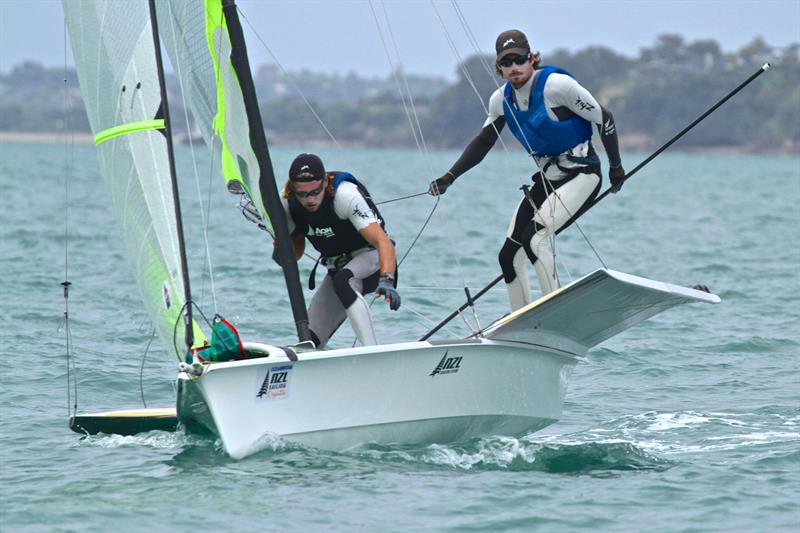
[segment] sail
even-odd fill
[[[161,37],[179,81],[185,104],[190,109],[195,125],[201,133],[204,141],[213,151],[214,163],[220,165],[228,190],[234,193],[245,192],[257,208],[269,228],[270,217],[262,202],[258,181],[261,171],[258,161],[251,144],[248,117],[237,75],[229,59],[232,48],[220,0],[193,1],[179,0],[161,0],[156,3]]]
[[[97,0],[90,2],[63,1],[63,6],[81,91],[94,138],[102,174],[110,194],[113,209],[119,220],[126,248],[143,301],[165,347],[170,354],[175,351],[173,337],[176,325],[181,332],[181,311],[184,305],[184,284],[181,274],[180,244],[177,235],[175,205],[170,173],[161,94],[148,6],[146,1]],[[195,324],[195,343],[202,344],[204,337]]]
[[[170,57],[180,84],[186,106],[190,109],[205,142],[211,149],[215,164],[219,164],[228,188],[233,193],[246,193],[257,209],[276,240],[294,318],[300,340],[308,340],[308,320],[292,244],[273,171],[259,110],[236,6],[233,0],[158,0],[156,6],[160,36]]]

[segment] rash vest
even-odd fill
[[[539,73],[537,81],[531,92],[530,106],[527,111],[520,111],[513,97],[513,89],[510,83],[506,83],[504,93],[503,106],[506,122],[513,134],[528,152],[536,156],[556,156],[590,139],[592,135],[592,123],[579,116],[575,115],[566,120],[553,120],[548,116],[543,94],[546,81],[551,73],[560,73],[572,77],[568,72],[558,67],[544,66]]]
[[[371,246],[349,220],[339,218],[334,209],[334,198],[326,196],[317,211],[313,213],[306,210],[293,195],[288,198],[289,212],[296,226],[294,234],[304,234],[315,249],[321,253],[323,257],[333,257]],[[334,192],[344,180],[355,184],[359,192],[364,198],[379,220],[382,228],[386,227],[385,223],[367,189],[351,173],[334,171],[327,174],[334,176],[333,185]]]

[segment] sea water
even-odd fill
[[[338,454],[275,439],[264,443],[264,450],[239,462],[229,459],[213,437],[157,432],[134,436],[80,436],[68,430],[67,336],[70,332],[77,376],[77,405],[80,412],[173,404],[176,360],[153,335],[128,266],[92,146],[68,143],[47,145],[0,144],[2,351],[0,457],[0,531],[279,531],[429,531],[797,531],[800,527],[800,278],[800,159],[796,156],[663,154],[630,180],[618,195],[610,195],[559,237],[556,247],[562,284],[601,266],[680,285],[706,284],[723,299],[721,305],[690,305],[673,309],[602,344],[574,371],[561,421],[543,431],[518,438],[500,435],[457,443],[418,446],[368,445]],[[497,258],[509,218],[533,169],[523,154],[497,151],[462,178],[439,201],[424,195],[379,206],[402,258],[432,212],[431,219],[400,267],[401,310],[392,313],[381,301],[372,305],[380,342],[415,340],[463,301],[465,283],[474,293],[499,274]],[[289,343],[294,337],[281,273],[271,259],[271,239],[242,217],[204,153],[177,147],[194,297],[207,315],[218,311],[237,326],[245,339]],[[320,149],[328,169],[349,170],[366,184],[378,202],[421,192],[457,158],[457,152]],[[498,287],[443,330],[440,337],[462,336],[508,311],[505,291]],[[276,173],[282,185],[291,157],[309,147],[274,149]],[[335,335],[332,346],[351,346],[355,337],[347,324]],[[626,153],[623,161],[629,170],[647,154]],[[61,283],[70,280],[68,328]],[[306,258],[300,264],[304,281],[314,263]],[[208,254],[202,238],[207,225]]]

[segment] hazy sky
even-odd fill
[[[526,32],[534,48],[546,53],[557,48],[576,50],[592,44],[602,44],[633,57],[640,48],[652,45],[659,34],[670,32],[682,34],[688,41],[710,38],[718,41],[726,52],[737,50],[756,36],[762,36],[770,45],[781,46],[800,41],[800,0],[716,0],[622,1],[547,0],[543,1],[460,0],[458,4],[482,51],[491,53],[496,34],[513,26]],[[344,73],[351,71],[370,76],[385,76],[391,71],[368,1],[238,0],[240,9],[285,68]],[[373,1],[373,7],[383,22],[385,9],[406,72],[453,76],[456,57],[447,41],[450,36],[462,58],[472,54],[474,50],[451,2],[437,0],[435,5],[444,23],[444,30],[430,1]],[[49,66],[63,66],[65,54],[63,19],[60,0],[0,0],[0,72],[6,72],[26,58]],[[271,61],[268,52],[243,19],[251,60],[255,65]],[[67,64],[72,64],[71,52],[67,50]],[[384,35],[390,40],[384,23]]]

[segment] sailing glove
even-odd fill
[[[385,296],[386,298],[386,302],[389,303],[391,310],[396,310],[400,308],[401,299],[399,294],[395,287],[394,275],[387,273],[380,276],[376,291],[376,295]]]
[[[444,194],[449,187],[454,181],[456,177],[449,171],[439,178],[431,182],[428,190],[428,194],[432,196],[438,196]]]
[[[614,167],[609,168],[609,176],[611,184],[611,189],[613,193],[619,192],[624,182],[626,177],[625,172],[621,164]]]

